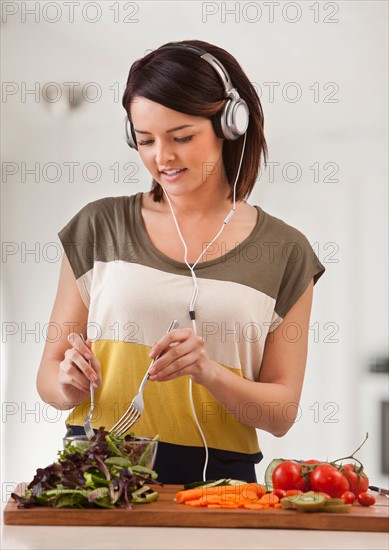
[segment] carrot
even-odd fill
[[[176,494],[176,501],[181,503],[185,502],[189,500],[196,500],[200,498],[203,494],[204,489],[200,488],[193,488],[195,489],[191,489],[180,491]]]
[[[263,509],[264,507],[264,506],[258,503],[248,503],[243,505],[243,507],[246,509]]]
[[[245,492],[246,491],[256,493],[258,497],[259,498],[265,494],[266,490],[265,486],[257,483],[250,483],[241,486],[244,494]]]
[[[249,483],[238,485],[225,485],[209,487],[201,487],[180,491],[176,495],[176,502],[183,503],[195,507],[233,508],[260,509],[265,509],[271,506],[275,506],[279,507],[279,498],[273,493],[266,493],[265,486],[255,483]]]
[[[249,499],[256,495],[259,497],[265,493],[265,488],[261,485],[255,483],[234,485],[223,485],[211,487],[201,487],[180,491],[176,495],[176,502],[184,502],[187,500],[197,499],[204,495],[234,494],[245,495],[243,496],[250,495]]]
[[[266,494],[262,496],[259,500],[260,503],[268,504],[274,506],[274,504],[279,503],[279,498],[273,493],[266,493]]]
[[[233,508],[237,508],[239,507],[238,503],[230,502],[224,502],[221,504],[221,508],[227,508],[231,509]]]
[[[201,507],[203,504],[201,500],[199,499],[200,500],[195,500],[185,501],[185,505],[189,505],[195,507]]]
[[[200,498],[200,502],[201,501],[203,505],[212,504],[218,504],[221,502],[222,498],[219,496],[209,496],[205,495]]]
[[[203,494],[210,495],[231,494],[236,494],[240,492],[241,491],[240,487],[245,487],[245,485],[240,485],[234,486],[222,485],[224,486],[208,487],[204,488],[203,490]]]
[[[245,500],[257,500],[259,497],[258,493],[256,488],[248,485],[242,487],[241,493],[241,497]]]

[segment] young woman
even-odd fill
[[[72,434],[83,433],[83,421],[89,409],[89,381],[94,382],[96,406],[93,426],[110,429],[126,410],[153,358],[156,358],[144,394],[145,410],[131,431],[140,436],[161,437],[155,467],[163,483],[180,483],[225,477],[255,481],[255,464],[262,459],[256,428],[282,437],[293,424],[303,385],[313,286],[325,271],[303,233],[246,201],[257,179],[261,159],[267,159],[262,108],[254,88],[236,60],[226,50],[202,41],[191,40],[163,45],[132,64],[123,98],[127,141],[137,152],[153,179],[150,193],[105,198],[86,204],[58,234],[65,249],[51,322],[62,327],[62,337],[56,342],[49,332],[36,383],[42,398],[61,409],[73,409],[66,422]],[[168,333],[167,327],[176,318],[180,326]],[[79,333],[89,338],[84,344]]]

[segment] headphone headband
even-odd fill
[[[180,43],[176,43],[172,42],[159,48],[159,50],[170,48],[173,49],[180,49],[192,52],[200,57],[209,63],[214,69],[218,74],[223,84],[224,89],[227,96],[229,97],[232,89],[233,91],[234,89],[227,71],[220,61],[211,54],[199,47]]]
[[[247,104],[240,96],[238,92],[234,87],[227,71],[221,62],[215,57],[201,48],[193,45],[176,42],[172,42],[158,48],[158,50],[169,49],[181,49],[199,56],[212,66],[214,70],[218,75],[222,83],[227,101],[223,109],[214,115],[212,122],[215,132],[219,138],[230,140],[235,140],[246,133],[249,122],[249,110]],[[131,123],[126,114],[125,121],[125,140],[130,147],[137,149],[135,132]]]

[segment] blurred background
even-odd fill
[[[315,288],[310,327],[310,344],[305,381],[297,421],[285,437],[278,439],[265,432],[257,432],[264,457],[257,470],[259,481],[272,458],[334,459],[348,455],[370,434],[359,455],[373,484],[388,487],[388,335],[387,114],[387,18],[388,4],[383,1],[293,2],[26,2],[1,2],[2,154],[1,210],[2,216],[2,419],[2,488],[4,501],[20,480],[31,481],[36,469],[52,462],[61,446],[67,414],[42,402],[36,390],[35,381],[57,287],[62,251],[57,233],[84,204],[102,197],[126,195],[149,190],[151,179],[141,164],[136,151],[130,150],[123,139],[122,125],[125,113],[120,102],[131,64],[150,50],[172,40],[199,39],[218,44],[235,56],[255,86],[263,104],[270,167],[262,173],[249,201],[303,231],[327,271]]]

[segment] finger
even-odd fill
[[[90,362],[91,360],[91,365],[93,368],[97,376],[97,385],[100,385],[102,380],[101,377],[101,364],[98,358],[93,354],[92,347],[92,341],[88,338],[85,342],[91,352],[91,357]]]
[[[188,337],[183,339],[182,343],[173,342],[170,347],[154,360],[153,365],[150,370],[151,374],[156,372],[177,359],[178,357],[186,355],[195,350],[199,352],[204,349],[204,339],[198,336],[190,329],[186,332]]]
[[[97,377],[96,384],[99,385],[100,385],[102,381],[101,370],[101,364],[99,360],[96,356],[92,356],[91,362],[91,366],[92,366]]]
[[[90,381],[95,382],[100,379],[100,363],[95,362],[93,353],[90,348],[91,348],[92,342],[81,337],[80,334],[72,333],[68,337],[69,341],[73,347],[73,349],[77,350],[82,357],[87,361],[90,368],[85,369],[81,368],[81,365],[76,364],[83,370]]]
[[[193,350],[193,342],[189,339],[182,343],[175,346],[172,346],[162,354],[159,358],[155,360],[149,372],[150,374],[154,374],[164,369],[166,366],[189,353]]]
[[[179,357],[178,359],[171,363],[167,365],[162,369],[158,372],[153,375],[150,375],[150,380],[166,381],[168,379],[174,378],[185,374],[189,374],[188,368],[194,364],[197,361],[198,355],[196,352],[192,352],[184,356]]]
[[[152,348],[149,354],[150,357],[153,358],[157,357],[165,352],[173,343],[182,341],[187,339],[194,334],[192,329],[174,329],[163,336]]]
[[[71,363],[65,361],[60,364],[59,380],[61,384],[66,385],[71,385],[84,392],[87,393],[89,392],[89,382],[82,372],[75,366]]]
[[[90,364],[77,349],[73,347],[73,348],[66,350],[65,357],[72,363],[85,375],[87,379],[93,382],[97,382],[98,378],[96,373]]]
[[[91,359],[93,354],[87,345],[85,341],[82,340],[79,334],[74,333],[70,333],[68,337],[68,340],[72,347],[78,350],[80,354],[82,354],[87,360]]]
[[[60,382],[65,386],[72,386],[77,389],[80,390],[86,394],[86,397],[89,392],[89,385],[87,388],[80,382],[71,377],[66,377]]]
[[[177,371],[173,372],[169,375],[158,381],[162,382],[166,382],[177,378],[181,376],[188,375],[190,376],[191,372],[190,370],[180,370],[182,371]]]

